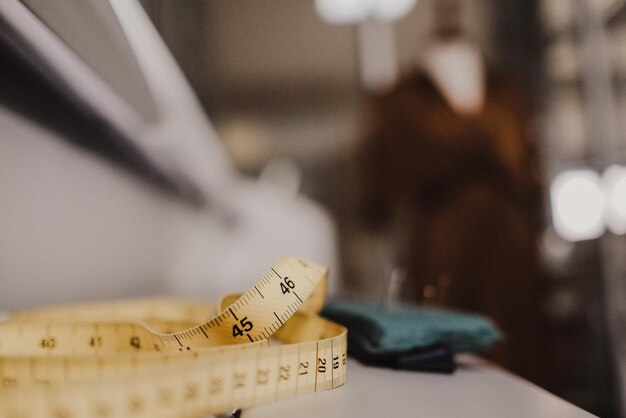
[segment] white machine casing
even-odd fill
[[[290,254],[320,262],[337,271],[335,226],[326,211],[302,195],[291,196],[238,175],[192,90],[138,1],[134,0],[109,0],[56,2],[4,0],[0,4],[0,18],[24,45],[41,73],[48,74],[68,96],[107,122],[165,176],[192,184],[206,200],[205,205],[192,205],[147,183],[140,175],[131,175],[100,156],[72,144],[59,133],[0,102],[0,290],[0,310],[90,300],[167,294],[213,299],[225,292],[245,290],[279,255]],[[96,42],[81,31],[81,12],[88,4],[97,12],[110,8],[112,14],[96,13],[102,24],[125,39],[149,93],[152,111],[130,103],[104,74],[108,68],[96,68],[51,29],[50,20],[56,16],[78,25],[63,25],[64,35],[84,43],[79,49],[114,67],[125,63],[108,61],[109,44]]]

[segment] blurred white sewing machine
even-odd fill
[[[0,7],[0,161],[0,308],[6,309],[79,300],[158,294],[174,294],[209,298],[226,291],[245,290],[273,260],[286,252],[318,261],[337,271],[334,221],[319,207],[300,195],[241,178],[232,167],[226,153],[180,71],[137,0],[67,0],[59,3],[42,0],[3,0]]]

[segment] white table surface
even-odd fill
[[[520,378],[509,373],[485,361],[469,356],[459,357],[459,369],[452,375],[398,371],[364,366],[350,358],[346,384],[334,390],[304,395],[243,411],[241,418],[267,418],[271,417],[290,418],[337,418],[356,417],[360,418],[379,417],[430,417],[445,418],[449,417],[480,418],[492,417],[505,418],[573,418],[592,417],[593,415]]]

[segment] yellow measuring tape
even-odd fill
[[[276,262],[251,289],[239,297],[227,297],[219,304],[225,309],[210,319],[212,308],[199,303],[169,300],[145,300],[94,304],[23,312],[0,324],[0,418],[35,418],[198,417],[230,411],[305,393],[335,388],[345,382],[347,357],[346,328],[317,316],[323,304],[328,270],[318,264],[284,256]],[[282,344],[270,344],[270,337],[278,339]]]

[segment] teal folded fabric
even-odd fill
[[[491,321],[483,316],[430,308],[424,308],[408,305],[400,305],[389,310],[381,303],[358,301],[335,300],[327,302],[321,315],[342,324],[348,328],[351,343],[357,343],[361,349],[371,354],[398,353],[435,344],[447,344],[454,353],[467,352],[481,352],[502,338],[501,333]]]

